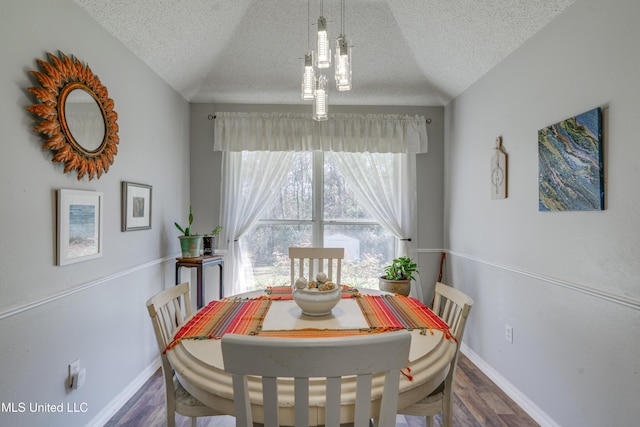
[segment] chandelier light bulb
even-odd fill
[[[335,65],[335,76],[336,86],[339,91],[346,91],[351,90],[352,86],[351,59],[351,50],[345,37],[342,35],[337,39]]]
[[[313,119],[317,121],[321,121],[328,120],[327,110],[328,110],[327,80],[326,76],[321,74],[317,80],[317,84],[315,92],[315,97],[313,105]]]
[[[302,100],[314,100],[315,82],[315,70],[313,66],[313,56],[312,52],[308,52],[305,56],[305,60],[303,73],[302,90]]]
[[[321,68],[328,68],[331,63],[331,51],[327,33],[326,28],[326,20],[322,15],[318,20],[317,47],[316,67]]]

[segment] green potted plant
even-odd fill
[[[384,267],[385,275],[379,278],[379,288],[383,291],[395,293],[406,296],[409,295],[411,287],[411,281],[415,280],[414,273],[419,274],[417,265],[410,257],[400,257],[393,260],[392,263]]]
[[[222,226],[218,225],[210,232],[204,234],[203,239],[203,247],[204,245],[203,254],[207,256],[213,255],[214,240],[215,236],[219,235],[223,228]]]
[[[184,258],[193,258],[201,256],[203,244],[203,236],[193,233],[191,228],[193,220],[192,208],[190,204],[188,222],[188,226],[183,228],[176,222],[174,223],[176,227],[183,235],[179,237],[181,246],[182,256]]]

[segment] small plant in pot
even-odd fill
[[[417,265],[410,257],[400,257],[393,260],[392,263],[384,267],[385,275],[379,278],[379,286],[380,290],[388,292],[396,293],[401,295],[408,296],[411,288],[411,281],[415,280],[414,273],[419,274]]]
[[[203,244],[204,248],[203,253],[206,257],[207,256],[213,255],[214,240],[215,236],[219,235],[223,228],[222,226],[218,225],[210,232],[204,234],[203,239]]]
[[[191,228],[193,221],[192,207],[190,205],[189,211],[188,226],[183,228],[176,221],[174,224],[179,231],[183,233],[183,236],[179,236],[181,246],[182,256],[184,258],[193,258],[201,256],[203,244],[203,236],[193,233]]]

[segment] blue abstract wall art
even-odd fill
[[[602,111],[599,107],[540,130],[538,134],[539,175],[539,211],[581,211],[604,210],[604,193],[602,125]]]

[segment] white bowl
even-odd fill
[[[294,289],[292,295],[293,295],[293,299],[301,309],[303,314],[311,316],[321,316],[330,314],[332,309],[341,300],[341,287],[337,286],[336,288],[328,291],[321,291],[314,289]]]

